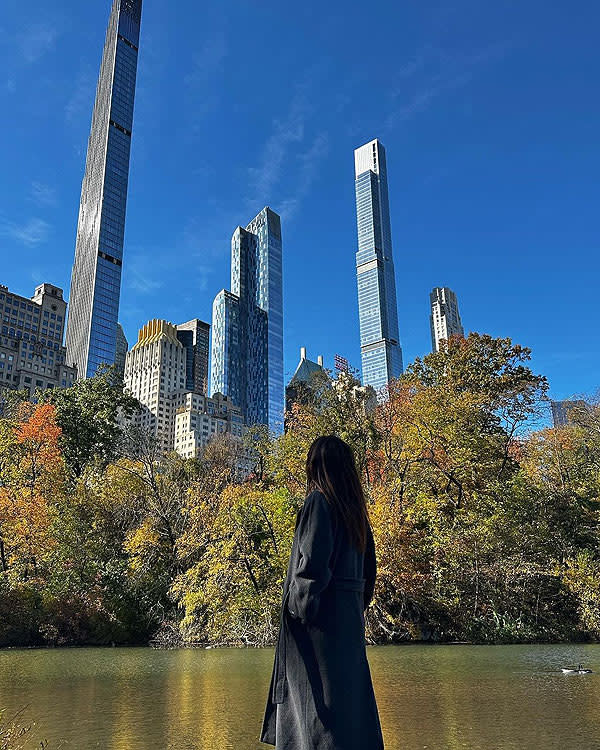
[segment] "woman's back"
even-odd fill
[[[360,545],[359,525],[348,524],[339,508],[344,499],[338,496],[335,504],[321,491],[317,490],[309,494],[299,514],[285,583],[280,630],[270,691],[261,738],[263,742],[276,745],[279,750],[382,750],[383,742],[365,649],[364,611],[372,598],[376,574],[375,553],[372,534],[368,522],[364,529],[365,543]]]

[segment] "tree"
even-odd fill
[[[263,490],[253,486],[241,485],[226,488],[220,495],[216,507],[211,496],[194,498],[194,521],[182,539],[182,549],[189,560],[191,549],[195,550],[196,561],[174,581],[173,592],[185,612],[182,628],[186,641],[261,646],[272,642],[276,633],[282,586],[291,547],[296,505],[285,490]]]
[[[286,418],[287,432],[274,443],[270,468],[274,482],[285,485],[293,494],[303,493],[306,483],[305,465],[307,453],[313,441],[323,435],[336,434],[350,444],[354,453],[359,473],[364,477],[366,484],[370,483],[368,458],[376,440],[374,421],[376,395],[372,388],[363,388],[353,373],[341,372],[329,386],[313,391],[313,398],[291,403]]]
[[[587,632],[593,637],[600,638],[600,559],[590,550],[586,550],[579,553],[575,558],[569,559],[566,563],[566,569],[564,573],[564,580],[567,587],[577,598],[579,612],[582,624]]]
[[[473,334],[466,340],[453,339],[438,352],[415,362],[402,377],[391,383],[380,401],[350,373],[299,392],[287,410],[285,435],[275,437],[265,427],[249,430],[244,441],[223,434],[214,438],[193,461],[162,452],[154,435],[120,421],[135,405],[106,372],[67,391],[44,394],[37,405],[17,398],[0,419],[0,646],[144,643],[158,634],[163,643],[271,644],[277,632],[281,592],[298,508],[306,493],[306,454],[315,437],[335,433],[351,444],[365,489],[378,557],[378,579],[373,603],[366,614],[367,634],[370,642],[465,639],[484,642],[600,638],[600,406],[592,404],[572,413],[569,427],[533,430],[548,384],[528,367],[529,351],[506,340]]]
[[[109,462],[118,458],[123,432],[122,423],[135,412],[139,405],[136,399],[126,393],[111,369],[103,369],[94,378],[78,380],[71,388],[47,390],[40,395],[40,402],[54,404],[57,412],[57,423],[62,430],[61,447],[67,467],[75,478],[81,477],[87,466],[94,463],[106,466]]]
[[[58,448],[61,432],[56,423],[56,412],[52,405],[29,405],[23,420],[8,428],[12,435],[7,434],[7,426],[3,426],[3,444],[0,448],[2,471],[2,485],[0,489],[0,563],[4,572],[10,572],[12,576],[25,581],[40,575],[40,568],[53,546],[52,530],[53,497],[63,491],[64,477],[62,459]]]
[[[503,572],[511,546],[516,544],[517,528],[509,522],[516,514],[514,482],[518,472],[519,433],[536,412],[546,393],[546,381],[526,367],[530,352],[505,340],[472,334],[467,340],[451,339],[437,352],[415,362],[400,379],[390,384],[387,397],[377,409],[375,429],[378,441],[370,459],[376,481],[370,493],[376,500],[374,519],[385,519],[374,524],[375,537],[388,557],[405,549],[403,579],[397,577],[397,596],[389,593],[377,602],[380,622],[384,622],[392,635],[413,631],[419,623],[438,637],[487,637],[505,627],[498,624],[513,616],[502,588],[506,581]],[[387,566],[394,580],[393,566]]]

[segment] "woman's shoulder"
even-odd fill
[[[309,493],[304,502],[304,508],[320,507],[320,506],[329,508],[330,504],[326,497],[324,493],[319,490],[314,490]]]
[[[302,509],[303,513],[306,517],[317,516],[327,516],[333,519],[334,517],[334,509],[324,493],[319,490],[313,490],[306,498]]]

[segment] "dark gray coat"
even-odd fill
[[[260,741],[276,746],[278,750],[383,750],[383,740],[365,647],[364,612],[373,595],[376,572],[374,541],[370,530],[365,555],[351,544],[343,524],[338,521],[335,510],[321,493],[313,492],[306,500],[297,517],[295,534],[283,594],[280,629],[269,695]]]

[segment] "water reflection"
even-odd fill
[[[273,657],[272,651],[224,650],[159,652],[146,649],[77,650],[71,651],[0,652],[0,705],[11,710],[27,705],[29,716],[37,721],[40,736],[48,737],[54,748],[118,750],[259,750],[258,736]],[[409,647],[369,648],[369,656],[388,750],[465,750],[537,750],[541,748],[600,748],[600,675],[569,677],[554,671],[564,663],[585,663],[600,673],[600,646],[480,647]]]

